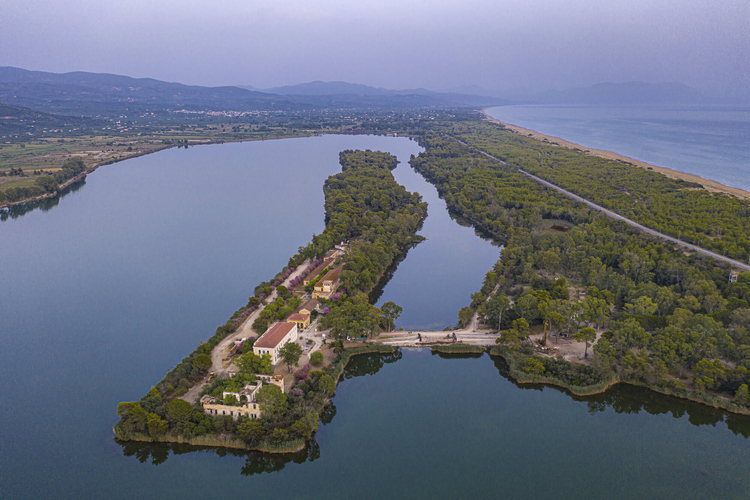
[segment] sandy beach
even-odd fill
[[[483,110],[484,118],[489,121],[503,126],[513,132],[517,133],[566,148],[581,150],[587,154],[611,160],[617,160],[629,163],[636,167],[653,170],[673,179],[680,179],[702,185],[708,191],[727,194],[750,201],[750,192],[737,188],[726,186],[718,182],[706,179],[699,176],[678,171],[670,168],[657,166],[633,159],[610,151],[587,148],[581,145],[570,142],[560,138],[541,134],[535,131],[503,122],[489,116]]]

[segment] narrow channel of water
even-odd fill
[[[484,238],[465,222],[449,213],[445,201],[439,198],[436,188],[427,182],[404,161],[394,171],[395,180],[412,192],[419,192],[428,204],[428,215],[419,234],[428,239],[409,251],[405,260],[400,263],[378,299],[377,306],[387,301],[392,301],[403,307],[404,310],[396,325],[408,330],[418,329],[440,330],[450,325],[457,325],[457,310],[471,302],[470,294],[480,289],[485,275],[499,257],[501,247]]]

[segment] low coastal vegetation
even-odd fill
[[[606,159],[550,144],[515,133],[500,126],[476,118],[451,123],[450,133],[464,142],[480,149],[510,164],[650,228],[737,260],[747,262],[750,254],[750,203],[746,200],[723,194],[711,193],[698,184],[670,178],[660,173],[640,168],[621,162]]]

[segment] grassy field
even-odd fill
[[[187,130],[167,130],[149,133],[142,132],[132,135],[124,134],[116,136],[108,135],[67,138],[45,138],[22,143],[10,143],[0,144],[0,173],[13,168],[20,168],[25,171],[58,168],[70,157],[80,156],[88,166],[120,160],[177,145],[196,145],[204,143],[228,142],[311,135],[313,131],[301,130],[282,127],[263,128],[247,125],[242,127],[218,124],[202,127],[185,127]]]
[[[262,127],[255,125],[215,124],[199,127],[177,127],[177,129],[134,133],[130,136],[126,133],[117,136],[107,135],[55,138],[41,138],[21,143],[8,143],[0,144],[0,190],[35,186],[34,180],[39,175],[59,170],[66,161],[74,157],[80,157],[88,169],[103,164],[108,164],[151,153],[171,147],[187,147],[204,144],[295,137],[305,137],[321,132],[283,127]],[[5,175],[13,168],[24,170],[25,177]]]

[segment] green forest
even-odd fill
[[[750,254],[750,202],[731,196],[709,192],[697,184],[668,178],[662,174],[621,162],[601,158],[520,135],[473,116],[439,129],[506,162],[513,168],[519,168],[648,227],[740,261],[747,262]]]
[[[413,167],[435,185],[450,207],[506,244],[501,258],[487,274],[481,290],[471,296],[471,304],[459,312],[459,326],[477,312],[488,326],[503,331],[496,351],[511,359],[511,366],[540,380],[556,381],[568,386],[592,386],[616,379],[649,386],[666,393],[682,395],[737,411],[748,412],[750,375],[750,273],[739,274],[738,283],[729,283],[729,266],[633,229],[531,181],[515,170],[516,161],[537,175],[547,161],[561,178],[574,179],[575,168],[563,168],[560,149],[527,139],[509,133],[492,124],[469,120],[450,124],[456,137],[505,159],[507,166],[492,160],[445,134],[446,124],[436,126],[441,133],[425,134],[420,140],[426,151],[411,161]],[[634,175],[632,192],[648,193],[649,207],[667,207],[679,195],[694,197],[709,206],[707,218],[694,205],[680,205],[689,219],[711,220],[715,213],[713,230],[729,236],[748,220],[727,216],[744,205],[733,198],[725,212],[717,209],[727,200],[701,191],[689,190],[659,174],[612,163],[601,168],[627,170],[617,182]],[[552,344],[563,335],[586,343],[590,356],[584,364],[538,356],[528,340],[529,329],[547,324]],[[589,161],[586,155],[570,156],[569,163]],[[612,189],[597,189],[600,204]],[[533,157],[540,159],[536,170],[528,165]],[[654,182],[637,181],[654,176]],[[527,156],[519,154],[527,146]],[[732,240],[743,245],[741,238]]]

